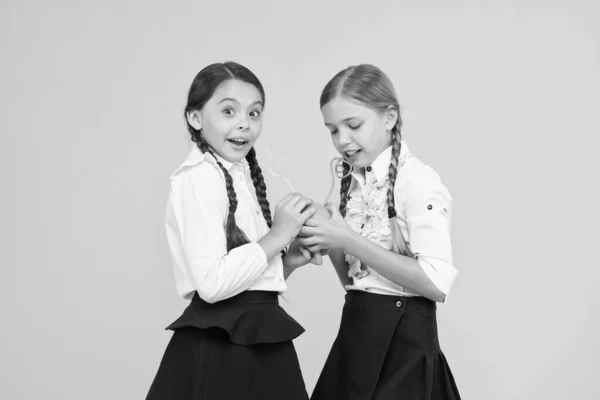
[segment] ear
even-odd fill
[[[390,130],[395,126],[399,116],[398,110],[394,107],[390,105],[386,111],[385,118],[385,124],[386,130]]]
[[[186,116],[188,122],[193,128],[197,130],[201,130],[202,128],[202,119],[200,111],[196,110],[195,110],[188,112]]]

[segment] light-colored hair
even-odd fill
[[[387,208],[392,234],[392,245],[395,252],[412,257],[413,256],[404,239],[396,219],[397,212],[395,207],[394,188],[396,181],[398,166],[398,161],[401,150],[401,129],[402,123],[399,104],[394,86],[388,76],[381,70],[375,66],[368,64],[362,64],[355,66],[351,66],[337,73],[327,84],[323,90],[320,99],[321,108],[334,99],[341,96],[358,102],[370,108],[380,112],[385,112],[391,108],[397,111],[397,121],[391,131],[392,135],[392,154],[388,174],[390,183],[387,195]],[[352,176],[348,174],[350,166],[344,163],[344,177],[341,182],[340,195],[340,213],[345,216]]]

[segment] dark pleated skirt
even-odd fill
[[[292,340],[304,332],[303,328],[279,306],[277,292],[247,291],[229,299],[213,304],[206,303],[196,294],[180,318],[166,328],[174,331],[146,399],[151,400],[213,400],[234,399],[265,400],[276,399],[307,400],[308,396]]]
[[[349,291],[346,295],[340,329],[311,398],[317,400],[459,400],[460,396],[450,369],[440,348],[438,339],[435,302],[422,297],[387,296],[357,291]]]

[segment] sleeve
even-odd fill
[[[180,237],[186,269],[184,273],[189,281],[193,282],[194,288],[203,300],[212,303],[231,297],[245,290],[261,275],[268,265],[268,260],[261,246],[256,243],[249,243],[227,252],[224,223],[228,212],[228,202],[222,177],[208,164],[202,164],[178,175],[176,188],[172,188],[171,197],[176,228]]]
[[[450,235],[452,199],[448,190],[441,182],[437,173],[429,167],[421,164],[417,166],[403,187],[399,191],[396,185],[396,199],[403,193],[405,197],[403,205],[407,222],[410,246],[420,266],[432,283],[444,294],[448,295],[458,272],[452,263],[452,252]]]

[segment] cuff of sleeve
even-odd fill
[[[446,303],[452,285],[458,273],[458,272],[454,266],[442,260],[434,260],[426,258],[418,258],[417,260],[421,268],[425,273],[429,279],[436,287],[439,290],[445,295],[444,304]]]

